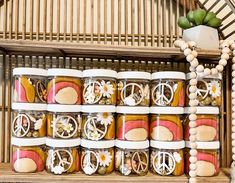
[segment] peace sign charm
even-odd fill
[[[22,137],[26,136],[29,131],[30,127],[30,120],[28,116],[24,114],[19,114],[14,118],[12,126],[12,130],[13,134],[17,137]]]
[[[86,174],[90,175],[96,172],[98,168],[99,164],[99,161],[96,153],[92,151],[86,151],[86,152],[82,154],[81,161],[81,167]]]
[[[147,171],[148,167],[148,156],[146,152],[135,152],[132,156],[132,167],[133,171],[137,173],[137,174],[141,174]]]
[[[98,102],[102,97],[102,93],[100,91],[101,86],[100,82],[96,81],[92,81],[88,83],[85,87],[83,91],[83,97],[85,101],[85,103],[92,104],[94,104]]]
[[[173,99],[174,93],[173,89],[169,84],[165,83],[160,83],[154,87],[152,91],[152,98],[155,104],[159,105],[160,106],[165,106],[171,103],[172,99]],[[168,95],[167,93],[168,91]]]

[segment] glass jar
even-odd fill
[[[114,139],[115,135],[115,121],[114,114],[116,110],[115,106],[101,105],[83,105],[82,108],[82,113],[83,111],[82,118],[82,137],[85,139],[98,141],[99,140],[110,140]]]
[[[183,118],[184,108],[180,107],[150,107],[151,118],[150,125],[150,137],[152,140],[163,141],[179,141],[183,140],[183,127],[182,122]]]
[[[80,138],[72,139],[57,139],[47,138],[46,141],[47,151],[46,168],[47,172],[59,175],[60,174],[67,174],[76,172],[80,171],[80,161],[79,146],[81,142]]]
[[[43,171],[46,157],[44,152],[45,146],[45,138],[19,138],[13,137],[11,138],[12,150],[12,157],[11,162],[12,170],[19,173],[31,173]]]
[[[47,70],[36,68],[25,68],[21,67],[23,68],[17,68],[13,69],[14,83],[13,102],[30,103],[46,103],[47,99],[47,92],[46,88],[47,84]]]
[[[148,116],[149,112],[149,107],[137,107],[121,106],[117,106],[116,110],[118,114],[117,113],[116,128],[116,139],[130,141],[143,141],[148,140],[149,134],[149,120]]]
[[[81,116],[81,106],[79,105],[64,105],[54,104],[50,104],[46,106],[48,111],[49,111],[47,115],[47,136],[54,138],[68,139],[69,138],[76,138],[80,137],[81,133],[81,121],[82,123]]]
[[[196,169],[196,175],[205,177],[214,176],[218,175],[220,170],[219,151],[220,145],[219,141],[216,141],[212,142],[197,142],[197,153],[196,158],[197,156]],[[189,150],[190,152],[190,142],[186,142],[185,159],[186,159],[185,164],[185,173],[189,174],[189,170],[190,160],[189,162],[190,155]]]
[[[105,175],[109,174],[113,171],[114,167],[114,140],[104,141],[94,141],[83,139],[82,138],[81,144],[82,148],[81,149],[81,167],[83,171],[86,175],[91,175],[95,174],[100,175]]]
[[[151,78],[151,77],[150,73],[145,72],[133,71],[127,71],[125,72],[119,72],[118,75],[118,90],[117,101],[117,105],[128,106],[144,106],[149,107],[150,101],[150,91],[149,82]]]
[[[46,125],[47,121],[46,116],[46,108],[47,110],[46,104],[26,103],[12,103],[13,115],[13,119],[11,127],[12,127],[12,136],[22,138],[32,138],[45,137],[46,135]]]
[[[48,91],[47,102],[49,104],[57,104],[72,105],[77,104],[75,105],[80,105],[81,103],[81,95],[82,79],[81,81],[82,75],[82,71],[71,69],[62,69],[57,68],[53,69],[48,69],[48,78],[47,93]]]
[[[90,69],[88,70],[84,70],[83,73],[84,80],[83,89],[83,104],[89,104],[112,105],[116,105],[116,84],[117,72],[112,70],[102,69]]]
[[[152,74],[151,89],[151,106],[166,106],[179,107],[183,107],[185,102],[185,90],[184,90],[186,75],[182,72],[173,72],[169,71],[171,72],[156,72]]]
[[[197,107],[197,113],[196,111],[197,116],[196,123],[196,132],[197,130],[196,137],[196,141],[205,141],[203,142],[212,141],[218,141],[219,139],[219,108],[217,107]],[[188,116],[186,116],[184,128],[184,134],[185,140],[189,141],[189,120]],[[184,109],[186,114],[190,114],[190,107]]]
[[[168,142],[160,141],[155,141],[151,140],[150,143],[151,150],[150,161],[150,170],[154,173],[161,175],[170,175],[179,176],[184,174],[184,153],[183,149],[185,148],[185,142],[183,141]]]
[[[206,76],[201,76],[201,74],[198,74],[197,91],[197,97],[198,105],[201,106],[221,106],[222,100],[222,76],[223,75],[219,74],[216,76],[210,76],[212,75]],[[187,96],[186,99],[186,103],[189,107],[189,81],[191,78],[191,76],[189,72],[187,75],[187,87],[186,92]]]
[[[115,143],[116,148],[115,155],[115,167],[116,171],[117,171],[123,175],[127,176],[130,175],[137,175],[142,176],[147,174],[149,165],[149,142],[148,140],[144,141],[134,142],[130,141],[126,141],[116,140]]]

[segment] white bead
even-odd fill
[[[197,84],[197,79],[191,79],[189,83],[191,86],[196,86]]]
[[[192,156],[189,158],[189,161],[192,163],[196,163],[197,159],[196,157]]]
[[[190,53],[194,55],[194,57],[197,57],[198,55],[197,51],[195,50],[194,50]]]
[[[223,42],[221,45],[222,48],[229,47],[229,43],[227,42]]]
[[[235,70],[235,64],[232,65],[232,70]]]
[[[232,98],[235,98],[235,92],[233,90],[232,94]]]
[[[229,40],[229,44],[232,45],[234,42],[235,44],[235,40]]]
[[[190,142],[190,147],[193,149],[197,148],[197,143],[195,142]]]
[[[233,63],[235,63],[235,57],[233,57],[232,60]]]
[[[192,156],[196,156],[197,154],[197,150],[195,149],[190,149],[190,155]]]
[[[204,71],[204,75],[206,76],[210,75],[211,71],[209,68],[205,68]]]
[[[232,159],[235,160],[235,153],[233,156],[232,154]]]
[[[187,56],[190,54],[191,54],[191,49],[188,48],[184,50],[184,55]]]
[[[232,99],[232,104],[235,105],[235,99]]]
[[[235,119],[235,113],[232,113],[232,118]]]
[[[199,64],[198,60],[195,58],[196,59],[192,59],[194,60],[190,62],[192,63],[190,63],[192,67],[195,67],[196,68]]]
[[[197,108],[195,107],[190,107],[189,110],[190,113],[194,113],[193,114],[197,112]]]
[[[220,65],[226,66],[227,64],[227,60],[223,59],[222,58],[219,62]]]
[[[189,178],[189,183],[196,183],[197,181],[197,180],[194,176],[193,178]]]
[[[219,40],[219,45],[221,46],[225,40]]]
[[[232,43],[231,46],[231,47],[234,51],[235,47],[235,43]]]
[[[186,57],[186,59],[188,62],[192,62],[194,59],[195,58],[194,55],[190,54]]]
[[[190,114],[189,117],[190,122],[191,121],[195,121],[197,119],[197,115],[195,114]]]
[[[194,135],[190,135],[189,138],[190,141],[195,142],[196,140],[196,136]]]
[[[179,47],[179,46],[183,40],[176,40],[174,43],[175,46],[178,47]]]
[[[235,56],[235,50],[233,50],[233,56]]]
[[[218,74],[218,70],[216,68],[212,68],[211,71],[211,75],[217,75]]]
[[[191,128],[195,128],[197,124],[195,121],[190,121],[189,124],[190,129]]]
[[[195,72],[190,72],[189,74],[189,78],[194,79],[197,77],[197,73]]]
[[[193,48],[197,46],[197,44],[193,41],[188,41],[188,44],[190,48]]]
[[[233,147],[232,150],[233,153],[235,153],[235,147]]]
[[[196,171],[189,171],[189,176],[193,178],[196,177]]]
[[[222,53],[230,53],[230,49],[227,47],[226,47],[222,49]]]
[[[194,107],[198,105],[198,101],[196,100],[190,100],[189,102],[189,106]]]
[[[233,77],[235,77],[235,71],[233,71],[232,74]]]
[[[235,140],[232,140],[232,145],[234,148],[235,144]]]
[[[222,72],[224,68],[222,65],[217,65],[216,68],[219,72]]]
[[[189,134],[192,135],[196,135],[197,131],[196,128],[190,128],[189,130]]]
[[[235,85],[232,85],[232,90],[235,91]]]
[[[196,170],[197,166],[196,164],[190,164],[189,167],[190,165],[190,170]]]
[[[221,56],[221,60],[222,59],[228,60],[229,58],[229,54],[225,53],[224,52]]]
[[[188,44],[184,43],[183,42],[180,46],[181,50],[183,51],[188,48]]]
[[[190,72],[194,72],[196,70],[195,67],[190,66],[189,69]]]
[[[235,133],[232,133],[232,139],[235,140]]]
[[[189,99],[192,100],[196,99],[197,98],[197,94],[195,93],[190,93],[189,95]]]
[[[232,109],[233,112],[235,112],[235,106],[233,106]]]
[[[194,85],[195,86],[190,86],[189,89],[190,94],[191,93],[195,93],[197,91],[197,87]]]
[[[235,126],[232,127],[232,132],[235,133]]]
[[[202,65],[198,65],[196,69],[197,72],[203,72],[204,68],[204,66]]]
[[[235,119],[232,120],[232,125],[234,125],[235,127]]]
[[[233,84],[235,84],[235,78],[233,78],[232,81]]]

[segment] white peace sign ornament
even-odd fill
[[[15,136],[19,137],[23,137],[26,136],[30,128],[30,120],[28,116],[24,114],[19,114],[14,118],[12,126],[12,132],[13,132]],[[25,124],[25,128],[23,125],[24,122],[26,122]]]
[[[207,81],[206,83],[204,80],[198,80],[197,89],[196,93],[198,96],[202,96],[202,99],[205,99],[207,96],[209,92],[208,87]],[[199,88],[199,84],[200,86],[201,84],[205,86],[206,89]]]
[[[148,168],[148,156],[146,152],[135,152],[132,156],[132,162],[131,160],[132,166],[133,171],[137,173],[138,174],[140,174],[146,172]],[[136,162],[136,165],[133,163]]]
[[[172,101],[174,92],[172,87],[169,84],[165,83],[160,83],[154,87],[152,93],[152,98],[155,104],[162,106],[166,106],[167,105]],[[167,90],[169,90],[170,94],[169,96],[165,96],[164,92]]]
[[[130,83],[126,85],[122,88],[121,92],[120,96],[121,94],[121,99],[124,103],[125,104],[132,106],[133,106],[137,105],[141,103],[144,97],[144,92],[143,87],[138,84],[134,83]],[[124,97],[124,92],[128,93],[127,92],[127,88],[131,88],[131,92],[128,96]],[[139,92],[140,97],[137,97],[139,96],[135,93],[135,89],[136,87]]]
[[[158,152],[153,158],[152,162],[154,170],[159,174],[162,175],[170,175],[175,169],[176,164],[174,156],[170,153],[166,152]]]
[[[92,151],[86,151],[83,155],[82,153],[81,162],[81,167],[86,174],[90,175],[96,172],[98,168],[99,164],[99,160],[96,153]],[[96,163],[92,163],[91,161],[92,157],[90,156],[94,156],[95,157],[95,161],[94,162]]]
[[[97,103],[101,98],[102,97],[102,93],[100,92],[97,98],[97,95],[96,97],[95,90],[95,86],[98,86],[98,88],[101,88],[101,86],[100,82],[96,81],[91,81],[93,82],[89,82],[89,84],[85,86],[85,87],[83,91],[83,97],[86,102],[86,103],[93,104]]]

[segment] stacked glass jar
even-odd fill
[[[219,171],[219,150],[220,146],[219,139],[219,107],[221,106],[222,94],[222,75],[214,76],[210,76],[204,77],[198,74],[197,93],[197,99],[199,107],[196,108],[197,119],[196,120],[196,132],[197,154],[196,172],[197,176],[213,176],[218,175]],[[189,173],[189,155],[190,143],[188,142],[189,138],[189,120],[187,115],[186,117],[184,126],[186,145],[187,148],[185,153],[186,161],[186,167],[185,169],[186,173]],[[189,108],[185,108],[185,113],[189,114],[191,109]],[[187,80],[190,80],[190,74],[187,74]],[[189,92],[187,87],[186,91],[188,96]],[[187,98],[187,104],[188,102],[188,97]]]
[[[83,79],[84,77],[83,90],[82,122],[81,129],[82,134],[81,147],[81,168],[85,174],[90,175],[96,174],[100,175],[104,175],[109,174],[114,170],[114,147],[115,129],[115,125],[116,99],[116,95],[117,83],[116,85],[117,72],[112,70],[102,69],[91,69],[83,71]]]
[[[12,169],[16,172],[36,172],[44,170],[45,158],[46,157],[44,151],[45,147],[46,125],[46,106],[47,92],[46,88],[47,82],[47,71],[43,69],[33,68],[16,68],[13,70],[14,82],[14,88],[12,108],[13,109],[12,132],[12,138],[11,143],[13,147],[12,156]]]
[[[151,104],[150,111],[151,115],[150,126],[150,145],[151,149],[150,154],[150,169],[153,173],[161,175],[173,175],[178,176],[184,174],[184,159],[183,150],[185,146],[185,142],[183,140],[183,127],[182,123],[184,110],[185,92],[184,88],[185,82],[185,74],[181,72],[172,72],[157,72],[152,74],[151,89]]]

